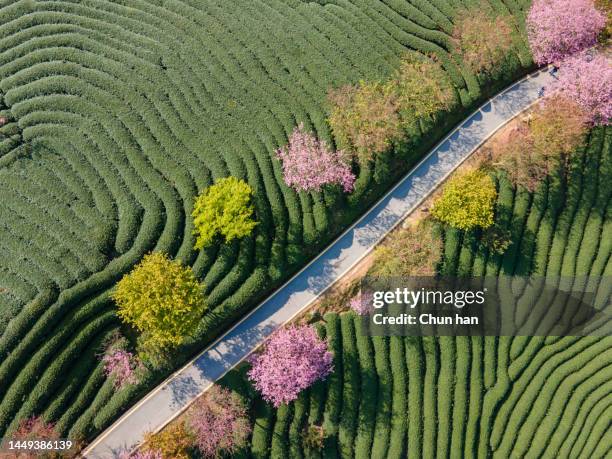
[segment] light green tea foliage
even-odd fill
[[[440,221],[460,230],[469,230],[477,227],[487,228],[493,224],[494,218],[494,206],[497,193],[492,177],[481,171],[473,171],[450,179],[444,187],[442,194],[436,201],[432,210],[432,215]]]
[[[209,187],[196,199],[192,216],[194,220],[194,233],[197,237],[195,249],[202,249],[212,243],[217,235],[221,235],[227,243],[237,238],[241,238],[249,235],[257,224],[252,217],[254,209],[251,203],[251,199],[253,192],[250,186],[242,180],[232,177],[228,177],[220,180],[215,184]]]
[[[147,255],[130,273],[125,275],[117,285],[113,298],[118,306],[118,315],[126,323],[142,332],[141,342],[145,349],[166,349],[180,345],[186,338],[194,333],[206,309],[205,299],[200,285],[191,268],[169,259],[165,254],[154,252]]]

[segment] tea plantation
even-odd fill
[[[191,266],[206,286],[210,309],[194,339],[175,354],[175,366],[209,342],[302,265],[386,189],[455,122],[479,102],[532,67],[526,43],[517,35],[517,49],[490,78],[476,77],[452,50],[450,39],[455,14],[464,6],[478,6],[480,0],[343,0],[312,2],[293,0],[0,0],[0,116],[7,118],[0,131],[0,437],[15,428],[19,419],[42,413],[67,438],[92,438],[171,370],[161,369],[140,385],[117,392],[105,377],[99,358],[101,342],[120,326],[110,294],[115,283],[151,250],[162,251]],[[436,126],[423,120],[414,140],[360,169],[354,192],[346,198],[333,191],[298,194],[285,185],[274,152],[300,122],[333,144],[327,121],[327,89],[363,79],[387,78],[407,49],[436,54],[455,87],[462,106]],[[602,232],[605,215],[590,210],[592,198],[607,204],[608,196],[587,177],[566,208],[554,182],[541,197],[549,204],[538,208],[530,197],[504,189],[503,198],[515,207],[513,217],[537,236],[523,245],[538,247],[533,266],[559,271],[603,270],[608,263],[610,239],[589,238],[580,246],[583,230]],[[231,175],[246,180],[253,189],[258,224],[252,237],[195,252],[191,213],[196,194],[217,179]],[[369,367],[366,378],[388,391],[384,378],[402,378],[389,370],[405,361],[403,343],[352,341],[351,322],[343,317],[341,332],[331,320],[329,332],[347,352],[339,383],[330,391],[324,415],[334,424],[341,410],[356,409],[360,397],[365,410],[376,410],[376,401],[360,395],[358,363]],[[484,352],[483,383],[494,394],[463,405],[455,398],[454,407],[496,414],[502,391],[506,387],[504,354],[511,342],[458,342],[455,346],[469,348],[476,362]],[[371,445],[372,426],[342,425],[339,447],[363,449],[381,448],[389,434],[396,450],[403,424],[386,424],[387,412],[398,413],[404,401],[383,397],[380,409],[380,438]],[[437,377],[452,378],[454,344],[428,343],[428,360],[407,359],[410,371],[424,371],[428,390],[452,390]],[[470,252],[470,241],[447,235],[448,269],[494,270],[516,265],[510,255],[499,260]],[[543,348],[542,358],[558,348],[569,354],[581,352],[582,363],[603,344],[586,340],[524,343],[520,356]],[[527,0],[488,0],[494,11],[515,16],[521,25]],[[409,435],[435,435],[440,449],[457,440],[445,420],[438,434],[427,425]],[[467,432],[491,427],[493,441],[506,446],[511,430],[484,422],[465,426]],[[590,445],[597,440],[597,424],[576,436]],[[434,397],[414,389],[409,396],[431,405]],[[437,397],[440,413],[450,410],[451,397]],[[395,363],[386,361],[386,347],[392,345],[395,351]],[[515,363],[513,375],[523,374],[524,357]],[[465,378],[468,354],[455,370]],[[420,377],[409,376],[409,384],[422,384]],[[278,417],[280,433],[289,420]],[[467,435],[466,448],[476,447]],[[369,360],[375,347],[377,360]]]
[[[325,381],[302,393],[297,401],[274,410],[258,398],[238,370],[228,374],[223,383],[250,398],[254,429],[250,443],[240,456],[309,458],[314,457],[402,458],[441,457],[609,457],[612,377],[612,338],[606,337],[366,337],[358,329],[361,318],[353,313],[328,314],[319,326],[335,355],[335,372]],[[512,233],[512,247],[502,256],[492,255],[471,235],[466,237],[454,232],[446,232],[442,273],[465,275],[533,274],[609,276],[612,272],[612,204],[612,128],[595,128],[584,151],[574,156],[569,177],[557,173],[533,194],[513,189],[505,178],[499,178],[498,217]],[[325,438],[322,449],[308,445],[304,433],[309,425],[323,425]],[[612,285],[600,286],[608,296]]]

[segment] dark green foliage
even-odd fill
[[[339,428],[338,437],[340,454],[345,457],[350,457],[354,455],[353,447],[357,422],[357,418],[359,403],[359,387],[360,383],[359,362],[359,357],[357,351],[355,337],[356,333],[352,315],[343,315],[340,317],[342,337],[342,348],[343,388],[342,409],[339,420]]]

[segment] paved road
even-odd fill
[[[130,449],[139,444],[145,432],[158,430],[175,417],[214,382],[243,359],[273,331],[299,313],[336,280],[349,270],[413,209],[449,174],[483,142],[503,125],[538,99],[540,90],[551,78],[545,70],[526,77],[495,97],[475,112],[442,141],[396,186],[320,255],[193,361],[168,379],[130,410],[91,444],[85,452],[87,458],[113,458],[117,451],[126,448]]]

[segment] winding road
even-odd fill
[[[315,259],[193,360],[166,380],[133,407],[97,438],[83,453],[86,458],[99,459],[113,458],[121,450],[135,448],[142,440],[145,432],[159,430],[186,409],[192,401],[209,388],[214,382],[239,363],[275,330],[302,311],[365,256],[378,242],[413,210],[457,167],[486,140],[504,125],[535,102],[541,95],[541,90],[552,78],[546,69],[527,76],[491,99],[472,114],[445,138],[389,192]]]

